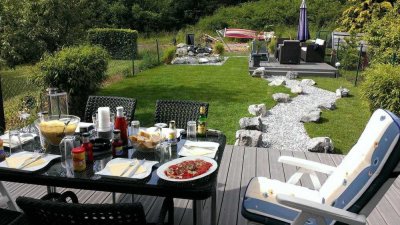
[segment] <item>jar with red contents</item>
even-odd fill
[[[89,139],[90,135],[89,133],[83,133],[82,136],[82,142],[83,142],[81,146],[82,147],[85,149],[86,157],[87,162],[92,163],[94,159],[93,154],[93,145],[90,141]]]
[[[74,171],[80,172],[85,170],[86,169],[85,150],[83,147],[75,147],[77,148],[73,148],[72,153],[73,165]]]

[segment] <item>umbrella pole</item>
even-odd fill
[[[217,29],[216,31],[217,35],[221,38],[220,39],[224,44],[227,48],[230,53],[231,51],[231,50],[228,45],[224,42],[223,37],[222,38],[218,31]]]

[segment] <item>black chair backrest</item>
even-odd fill
[[[77,225],[106,225],[110,224],[117,225],[141,225],[146,224],[145,214],[142,205],[139,203],[125,204],[75,204],[35,199],[26,197],[18,197],[16,201],[18,205],[24,212],[26,217],[30,224],[44,225],[42,224],[51,225],[68,225],[72,224]]]
[[[205,106],[206,110],[206,115],[208,115],[208,109],[209,103],[191,101],[181,100],[157,100],[156,104],[155,119],[155,123],[167,123],[172,120],[175,120],[177,128],[181,128],[186,129],[187,125],[187,122],[192,120],[195,121],[199,118],[200,112],[199,113],[200,106]]]
[[[277,48],[279,44],[284,44],[282,43],[286,40],[290,40],[290,38],[277,38],[276,44],[276,48]]]
[[[300,43],[298,40],[284,40],[283,42],[283,46],[285,47],[289,47],[291,49],[299,49],[301,48]]]
[[[92,115],[96,112],[99,107],[110,107],[110,111],[114,113],[116,113],[116,107],[120,106],[124,107],[124,110],[126,113],[127,120],[130,121],[134,119],[134,115],[136,107],[136,103],[137,103],[136,99],[123,97],[105,96],[89,96],[86,106],[84,120],[86,122],[92,122]]]

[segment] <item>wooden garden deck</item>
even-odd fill
[[[285,151],[268,151],[268,149],[258,148],[248,148],[232,146],[226,146],[225,152],[220,167],[218,178],[217,211],[218,225],[245,225],[249,222],[240,215],[241,202],[245,189],[250,179],[255,176],[264,176],[278,180],[285,181],[296,171],[295,167],[281,164],[277,162],[278,157],[282,155],[288,155],[311,160],[335,166],[341,162],[343,155],[335,155]],[[368,218],[368,224],[373,225],[392,225],[399,224],[400,218],[400,177],[395,182],[378,205],[372,212]],[[45,194],[47,189],[43,186],[21,184],[8,182],[7,185],[13,196],[18,196],[22,195],[26,196],[39,198]],[[180,225],[187,225],[192,224],[192,207],[190,201],[181,199],[175,199],[175,224]],[[111,193],[84,190],[74,190],[77,194],[81,203],[112,203]],[[159,211],[162,202],[161,198],[146,196],[135,196],[135,200],[142,202],[144,207],[149,221],[153,221]],[[209,215],[209,208],[210,200],[205,201],[204,221],[208,221]],[[307,177],[301,178],[301,185],[311,188],[311,180]],[[130,202],[131,195],[120,194],[119,199],[123,202]],[[326,180],[326,175],[322,174],[318,174],[322,184]],[[66,189],[61,188],[56,188],[60,193]]]

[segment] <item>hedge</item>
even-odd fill
[[[109,53],[113,59],[132,59],[132,56],[135,57],[137,56],[137,41],[138,33],[136,30],[124,29],[102,28],[96,28],[88,30],[88,40],[91,44],[95,45],[99,45],[106,49]]]
[[[105,79],[109,56],[106,50],[98,46],[94,46],[82,45],[84,46],[68,47],[63,49],[53,55],[47,55],[38,63],[38,67],[40,70],[39,78],[43,81],[46,87],[56,87],[61,90],[66,91],[69,95],[69,110],[72,115],[83,116],[88,96],[93,94],[100,88],[101,84]]]

